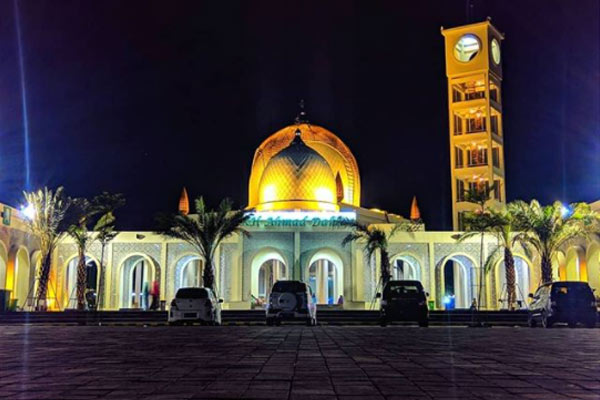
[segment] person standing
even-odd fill
[[[149,294],[150,296],[148,282],[144,282],[144,284],[142,294],[142,299],[141,303],[142,309],[147,310],[148,310],[149,302]]]
[[[159,284],[157,280],[152,281],[152,287],[150,293],[152,297],[152,301],[150,307],[151,310],[157,310],[159,306],[160,298],[160,291]]]

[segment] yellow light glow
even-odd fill
[[[328,188],[322,187],[320,187],[315,190],[315,196],[316,200],[326,202],[333,203],[334,201],[334,196],[332,192]]]
[[[266,185],[263,189],[263,201],[265,202],[269,202],[273,201],[277,199],[276,192],[276,186],[273,184],[268,184],[270,185]]]

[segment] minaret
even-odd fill
[[[412,200],[410,211],[410,220],[413,221],[417,221],[421,219],[420,211],[418,207],[416,196],[414,196]]]
[[[188,215],[190,210],[188,194],[186,189],[187,188],[183,187],[180,198],[179,202],[179,206],[178,209],[180,214],[184,215]]]
[[[487,21],[446,29],[442,28],[441,32],[445,39],[446,72],[448,79],[448,99],[453,225],[454,230],[462,230],[462,212],[473,209],[473,205],[464,201],[464,194],[469,188],[484,184],[489,186],[493,198],[488,206],[494,206],[505,202],[505,183],[501,89],[502,73],[500,42],[505,38],[491,23],[488,17]]]

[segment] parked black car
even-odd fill
[[[428,295],[424,290],[421,282],[414,280],[394,280],[388,282],[384,288],[382,296],[379,292],[376,297],[381,298],[380,317],[380,322],[381,326],[386,326],[389,322],[396,321],[416,321],[422,327],[427,327],[429,323],[427,303],[426,299]]]
[[[528,322],[530,327],[536,327],[539,321],[542,327],[550,328],[555,323],[566,323],[571,327],[575,327],[577,323],[581,323],[590,328],[595,327],[597,320],[597,315],[596,302],[593,291],[586,282],[570,281],[565,281],[546,284],[538,288],[535,294],[528,294],[532,300],[529,310]]]

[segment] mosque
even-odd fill
[[[268,296],[272,283],[280,279],[300,279],[310,284],[319,304],[348,309],[369,309],[373,307],[379,279],[378,256],[367,259],[360,242],[342,246],[342,240],[351,228],[344,222],[353,221],[376,226],[387,231],[407,220],[402,216],[381,210],[365,208],[361,203],[361,180],[356,159],[341,138],[325,128],[311,123],[302,112],[294,123],[270,135],[256,148],[249,178],[247,212],[252,214],[245,227],[252,236],[231,235],[218,247],[215,273],[218,291],[227,309],[249,309]],[[456,308],[467,308],[478,294],[481,272],[479,239],[459,243],[452,237],[461,227],[461,214],[471,207],[463,198],[464,189],[484,182],[494,188],[494,204],[504,203],[505,194],[501,83],[502,79],[500,44],[504,36],[488,21],[442,30],[446,45],[445,53],[448,88],[453,219],[455,231],[428,232],[423,224],[415,232],[399,232],[390,239],[389,248],[394,279],[418,279],[429,294],[430,308],[443,309],[446,298],[453,296]],[[107,310],[129,309],[140,307],[144,285],[159,281],[162,300],[169,302],[180,287],[201,286],[203,260],[188,244],[148,232],[119,232],[106,249],[104,267],[100,268],[100,243],[92,243],[87,252],[88,287],[101,290],[100,307]],[[28,309],[32,305],[40,259],[36,239],[28,234],[21,212],[1,204],[2,220],[0,224],[0,289],[9,289],[19,309]],[[600,242],[583,240],[569,244],[554,260],[555,280],[586,280],[600,292]],[[58,310],[74,308],[77,256],[77,247],[68,237],[60,242],[54,254],[48,297],[50,308]],[[501,261],[483,276],[482,307],[488,309],[506,308],[505,264]],[[527,258],[522,250],[516,249],[517,296],[525,308],[527,294],[536,289],[540,281],[539,258]],[[496,248],[497,241],[487,236],[483,249],[483,260]],[[414,199],[408,218],[420,224],[420,212]],[[179,206],[181,213],[189,211],[189,201],[184,189]]]

